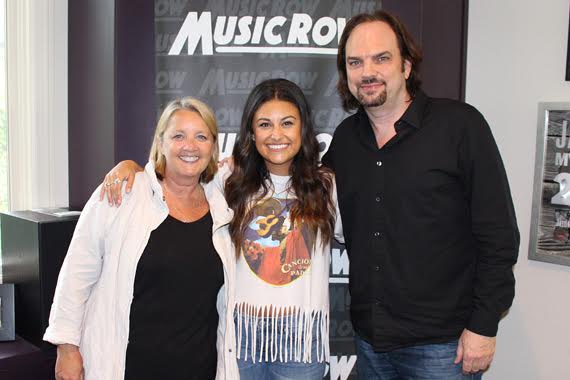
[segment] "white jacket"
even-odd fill
[[[43,339],[57,345],[67,343],[78,346],[83,357],[86,380],[120,380],[124,378],[126,352],[129,334],[129,317],[137,263],[147,244],[151,232],[161,224],[170,212],[163,198],[162,189],[156,177],[153,165],[149,162],[142,173],[138,173],[131,192],[123,197],[123,204],[117,208],[98,200],[99,188],[95,191],[83,210],[75,231],[66,257],[60,272],[49,321],[50,322]],[[221,258],[224,269],[224,284],[218,293],[217,306],[220,317],[217,336],[217,348],[218,354],[216,379],[240,379],[235,354],[235,338],[233,316],[228,305],[234,304],[235,259],[227,226],[233,215],[220,191],[212,182],[203,185],[213,221],[213,244]],[[187,302],[193,302],[190,294]],[[187,249],[191,249],[190,241]]]

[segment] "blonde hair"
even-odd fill
[[[180,99],[176,99],[167,104],[158,121],[150,151],[149,160],[155,165],[155,171],[159,177],[164,177],[166,162],[165,158],[161,150],[164,134],[174,113],[180,110],[185,110],[198,113],[205,123],[213,137],[213,152],[212,157],[206,168],[200,177],[201,181],[208,182],[212,180],[218,168],[219,147],[218,144],[218,132],[217,123],[213,111],[206,104],[201,101],[191,97],[185,97]]]

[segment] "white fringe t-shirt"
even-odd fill
[[[293,226],[290,219],[290,210],[295,197],[290,188],[290,177],[271,175],[270,191],[266,197],[253,206],[253,218],[245,231],[241,254],[236,265],[236,288],[234,312],[236,319],[237,357],[254,361],[273,361],[320,362],[329,360],[329,287],[330,241],[322,242],[320,234],[313,237],[302,223]],[[279,324],[266,324],[267,328],[258,329],[267,317],[282,319]],[[312,335],[316,336],[317,358],[311,357]],[[253,343],[259,337],[263,344],[258,347]],[[241,349],[243,338],[249,343],[245,349]],[[341,230],[338,214],[336,230]],[[254,335],[262,333],[261,337]]]

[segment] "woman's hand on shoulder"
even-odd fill
[[[82,356],[77,346],[70,344],[63,344],[57,346],[57,358],[55,368],[55,376],[56,380],[84,380],[84,372]]]
[[[105,196],[111,206],[115,205],[120,206],[122,199],[121,189],[122,191],[122,183],[126,180],[126,192],[128,193],[131,191],[135,178],[137,172],[143,171],[143,168],[135,162],[131,160],[126,160],[120,162],[108,172],[103,181],[100,193],[100,201],[104,201]]]

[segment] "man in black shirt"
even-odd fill
[[[505,170],[487,122],[475,108],[457,101],[429,98],[420,88],[419,68],[421,52],[401,22],[383,10],[375,13],[355,16],[347,23],[340,41],[337,63],[339,74],[338,89],[345,109],[358,111],[343,121],[337,129],[323,162],[336,171],[340,208],[350,263],[351,316],[356,335],[359,377],[367,379],[396,379],[401,378],[460,379],[467,373],[476,373],[476,379],[489,366],[494,354],[498,321],[510,306],[514,295],[514,279],[512,268],[518,255],[519,235]]]

